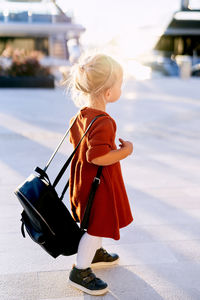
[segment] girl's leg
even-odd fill
[[[93,259],[97,249],[99,249],[102,245],[102,238],[100,237],[93,236],[89,234],[86,232],[82,237],[79,243],[77,255],[77,259],[76,268],[79,269],[84,269],[89,268]]]
[[[79,243],[77,255],[77,262],[76,266],[74,265],[70,273],[69,277],[69,281],[71,285],[91,295],[103,295],[108,291],[108,287],[106,283],[102,280],[98,278],[94,274],[91,269],[91,263],[94,264],[94,260],[97,263],[101,263],[103,262],[107,264],[111,263],[119,258],[117,254],[108,254],[102,247],[101,249],[102,243],[102,238],[100,237],[93,236],[87,233],[85,233],[82,237]]]

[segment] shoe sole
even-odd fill
[[[71,286],[75,287],[75,288],[84,292],[88,294],[96,296],[101,295],[102,295],[108,292],[108,290],[109,290],[107,286],[105,289],[99,290],[90,290],[74,282],[69,279],[68,281]]]
[[[94,267],[102,267],[111,266],[119,263],[120,258],[116,259],[115,261],[109,262],[102,262],[92,263],[91,265],[92,269]]]

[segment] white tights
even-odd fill
[[[77,255],[77,259],[76,266],[78,269],[85,269],[89,267],[90,267],[92,261],[96,251],[98,249],[102,246],[102,239],[101,237],[93,236],[89,234],[86,232],[82,237],[79,243]]]

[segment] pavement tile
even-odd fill
[[[0,299],[3,300],[3,299],[8,300],[34,300],[38,299],[39,296],[38,291],[38,280],[37,273],[27,273],[23,274],[16,274],[4,275],[0,275]]]
[[[180,262],[173,264],[158,264],[135,266],[129,267],[131,266],[125,267],[139,277],[143,279],[144,282],[148,283],[152,287],[157,289],[155,290],[163,289],[167,289],[172,291],[190,289],[194,289],[198,290],[199,288],[200,267],[200,263],[194,262]]]
[[[142,243],[128,244],[116,245],[112,245],[112,247],[107,247],[107,250],[111,251],[118,254],[120,257],[120,265],[124,266],[131,265],[145,264],[168,263],[176,263],[177,261],[171,250],[162,243]]]
[[[128,228],[121,231],[120,244],[131,243],[129,244],[139,243],[165,241],[175,241],[200,240],[200,223],[196,222],[191,224],[187,223],[179,224],[173,224],[175,223],[170,224],[150,225],[135,225],[133,221],[133,224]],[[111,243],[116,244],[116,241],[106,241],[107,244]]]
[[[173,253],[177,260],[182,262],[183,261],[197,262],[198,264],[200,261],[200,244],[199,240],[186,240],[178,241],[176,240],[172,242],[166,242],[166,244],[168,247]]]
[[[68,297],[81,296],[82,294],[83,293],[70,287],[68,284],[69,271],[59,271],[55,272],[51,271],[53,272],[40,272],[38,273],[39,285],[39,297],[43,299],[44,298],[60,298],[68,296]]]
[[[199,300],[200,298],[200,293],[197,289],[187,288],[189,289],[181,290],[183,289],[172,291],[174,290],[167,290],[165,289],[159,290],[159,293],[163,300]],[[135,298],[131,298],[129,299],[133,299]],[[139,300],[139,298],[137,299]],[[146,299],[148,300],[148,298]]]
[[[73,297],[69,296],[71,297],[59,298],[48,298],[38,299],[41,300],[56,300],[54,299],[59,300],[83,300],[84,298],[84,294],[83,296],[77,297]]]
[[[93,296],[86,294],[82,293],[82,295],[80,296],[74,296],[76,297],[71,296],[62,298],[48,298],[38,299],[41,300],[93,300],[97,299],[102,300],[119,300],[119,298],[115,296],[112,292],[108,291],[110,292],[108,292],[104,295],[100,296],[96,297],[98,296]],[[129,299],[131,299],[130,297]]]

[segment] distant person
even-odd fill
[[[123,180],[119,161],[125,158],[131,154],[133,150],[133,146],[131,142],[120,139],[119,149],[115,146],[116,124],[114,120],[110,115],[106,113],[106,105],[117,101],[121,94],[121,87],[123,79],[123,71],[121,65],[111,57],[103,54],[98,54],[86,58],[74,66],[72,71],[71,84],[72,95],[75,103],[82,101],[84,106],[80,111],[76,120],[70,131],[70,141],[75,147],[89,124],[94,117],[100,114],[106,115],[99,118],[95,121],[72,160],[71,166],[70,185],[70,198],[73,218],[77,221],[81,222],[88,198],[88,196],[93,179],[96,175],[98,166],[103,166],[100,184],[96,193],[90,216],[87,232],[83,235],[80,241],[77,254],[77,260],[70,273],[69,280],[70,284],[87,293],[93,295],[100,295],[108,292],[108,287],[106,283],[95,276],[90,267],[97,264],[111,265],[117,263],[119,259],[118,254],[109,254],[106,250],[102,248],[102,237],[112,238],[116,240],[120,239],[119,229],[130,224],[133,220],[128,199]]]

